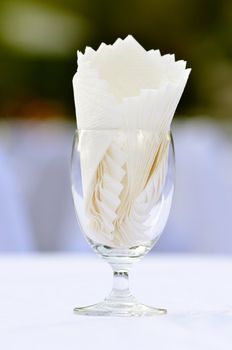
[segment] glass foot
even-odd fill
[[[124,302],[117,301],[117,302],[110,300],[105,299],[104,301],[93,305],[82,307],[78,307],[74,308],[74,313],[78,315],[101,316],[112,316],[129,317],[138,316],[136,317],[144,316],[163,315],[167,313],[166,309],[157,308],[148,306],[140,303],[133,299],[133,301]]]

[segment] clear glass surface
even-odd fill
[[[131,293],[129,287],[129,271],[133,263],[138,261],[151,250],[161,235],[169,215],[174,189],[174,148],[171,134],[158,136],[154,131],[144,130],[77,130],[74,137],[71,174],[73,199],[77,218],[82,232],[90,245],[96,253],[110,264],[113,270],[113,285],[112,292],[100,303],[84,307],[75,307],[74,312],[80,315],[142,316],[147,315],[165,314],[166,310],[139,303]]]

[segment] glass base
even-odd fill
[[[78,307],[74,308],[74,313],[78,315],[101,316],[110,316],[129,317],[138,316],[136,317],[144,316],[163,315],[167,313],[166,309],[157,308],[148,306],[137,302],[135,298],[131,297],[127,300],[122,301],[118,300],[116,301],[111,299],[106,299],[102,302],[93,305],[82,307]]]

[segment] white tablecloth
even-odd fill
[[[100,301],[109,291],[111,287],[111,271],[108,265],[96,256],[52,255],[38,255],[18,256],[0,256],[0,350],[27,350],[128,349],[187,350],[232,350],[232,258],[226,257],[188,256],[175,256],[165,255],[145,258],[139,263],[135,265],[131,273],[131,288],[139,300],[154,306],[168,308],[168,314],[164,316],[133,318],[124,318],[77,316],[72,313],[73,307]]]

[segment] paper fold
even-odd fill
[[[112,45],[101,44],[97,51],[87,47],[84,54],[78,52],[78,69],[73,79],[74,94],[77,122],[77,126],[79,130],[79,147],[85,208],[89,223],[89,232],[85,233],[97,242],[114,246],[130,246],[134,244],[145,242],[151,235],[152,224],[148,220],[156,204],[160,199],[167,172],[167,163],[170,141],[168,137],[173,116],[187,81],[190,71],[186,66],[186,61],[175,61],[175,55],[161,55],[159,50],[146,51],[131,35],[123,39],[119,39]]]

